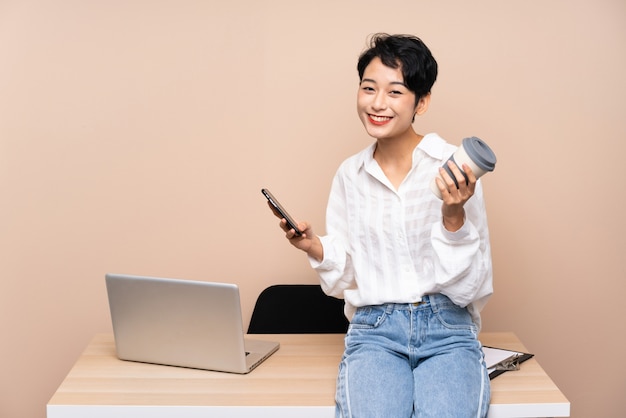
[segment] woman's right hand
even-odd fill
[[[280,219],[279,227],[285,232],[285,236],[293,246],[305,252],[310,256],[321,262],[323,259],[323,248],[320,239],[313,231],[311,225],[307,222],[297,222],[298,229],[302,232],[300,236],[296,235],[296,231],[288,226],[286,220],[276,211],[272,205],[268,202],[268,205],[276,217]]]

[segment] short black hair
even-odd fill
[[[362,80],[365,69],[374,58],[378,57],[385,66],[396,69],[400,68],[403,75],[403,81],[409,90],[416,94],[416,104],[423,97],[429,94],[437,78],[438,66],[436,61],[429,49],[420,38],[412,35],[391,35],[383,33],[378,33],[371,36],[369,48],[360,55],[357,66],[359,79]]]

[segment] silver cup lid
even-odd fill
[[[474,137],[463,138],[462,144],[467,154],[477,166],[486,171],[493,171],[497,160],[495,154],[487,144],[479,138]]]

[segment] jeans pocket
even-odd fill
[[[369,329],[377,328],[385,321],[387,314],[384,306],[368,306],[364,307],[358,308],[352,319],[350,324],[350,328]]]
[[[457,305],[451,303],[436,310],[435,315],[441,325],[447,329],[456,330],[467,330],[475,334],[477,333],[477,328],[467,308],[462,308]]]

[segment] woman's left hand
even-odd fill
[[[464,222],[465,213],[464,208],[465,203],[473,196],[475,189],[477,179],[471,169],[467,164],[463,164],[462,168],[467,177],[467,180],[461,171],[454,162],[448,160],[447,164],[453,175],[454,180],[449,174],[443,167],[439,168],[441,177],[443,181],[439,178],[436,178],[437,185],[441,193],[443,202],[442,209],[443,222],[446,229],[452,232],[456,231],[461,228]]]

